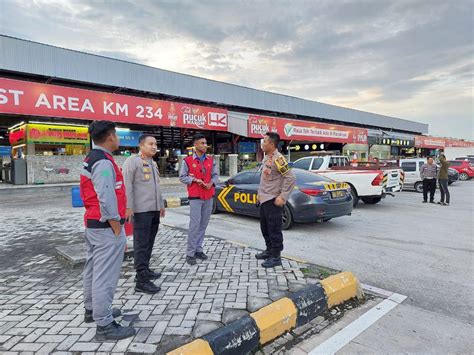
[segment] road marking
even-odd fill
[[[310,352],[309,355],[328,354],[334,354],[348,344],[372,325],[385,315],[391,311],[405,300],[408,296],[401,295],[396,293],[392,293],[391,296],[372,308],[350,324],[319,345]]]

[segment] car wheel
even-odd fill
[[[378,197],[374,198],[362,198],[362,201],[366,204],[376,204],[380,202],[381,201],[381,197]]]
[[[469,179],[469,175],[466,173],[462,173],[459,175],[459,179],[462,181],[467,181]]]
[[[423,191],[423,186],[422,182],[418,182],[416,183],[415,183],[414,187],[416,191],[417,192],[422,193]]]
[[[294,222],[293,219],[290,208],[285,204],[284,209],[283,207],[282,224],[282,228],[283,230],[287,230],[291,228]]]
[[[217,208],[217,199],[215,198],[214,197],[213,202],[211,213],[213,214],[217,214],[219,212]]]
[[[353,199],[353,208],[354,208],[358,205],[359,199],[357,192],[354,188],[354,187],[351,186],[351,195]]]
[[[326,218],[328,219],[323,219],[323,222],[328,222],[333,218]]]

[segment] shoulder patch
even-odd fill
[[[290,168],[287,161],[286,160],[283,156],[279,156],[275,161],[278,171],[283,175],[285,175],[290,169]]]
[[[107,170],[102,171],[101,176],[105,177],[109,177],[112,176],[111,172],[108,168]]]

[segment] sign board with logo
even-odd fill
[[[125,147],[138,147],[139,143],[139,138],[142,133],[143,132],[133,131],[127,131],[117,130],[117,135],[119,136],[120,140],[120,146]]]
[[[250,115],[248,122],[248,131],[249,137],[258,138],[264,137],[267,132],[277,132],[283,140],[296,140],[305,141],[326,142],[349,143],[367,144],[368,131],[365,129],[339,125],[335,125],[306,121],[260,116],[256,116]]]
[[[248,154],[257,152],[257,144],[254,142],[239,142],[238,149],[239,153],[246,153]]]
[[[67,118],[86,120],[110,120],[116,122],[179,127],[208,130],[227,131],[228,127],[228,115],[227,110],[218,108],[131,96],[52,85],[0,78],[0,113]]]
[[[423,136],[415,136],[415,146],[418,148],[439,149],[447,147],[474,147],[474,141],[468,141],[457,139],[437,137]]]
[[[9,156],[11,155],[12,147],[10,146],[0,146],[0,157]]]
[[[71,126],[63,125],[30,124],[27,124],[27,142],[36,143],[72,144],[88,145],[90,141],[90,138],[88,132],[88,127]]]

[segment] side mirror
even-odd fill
[[[225,181],[225,186],[229,186],[231,182],[230,179]]]

